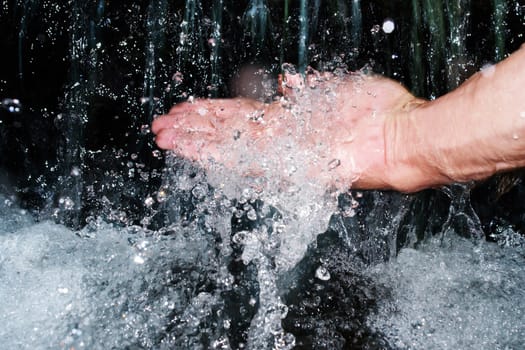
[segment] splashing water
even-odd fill
[[[29,176],[48,197],[56,217],[71,215],[75,230],[50,222],[44,210],[39,221],[15,205],[16,198],[0,196],[0,314],[2,346],[9,349],[105,349],[109,348],[184,349],[271,349],[314,348],[439,349],[520,348],[525,341],[523,325],[523,238],[511,224],[499,231],[491,244],[456,238],[456,233],[478,239],[480,222],[470,206],[470,197],[456,195],[444,213],[434,209],[439,195],[425,193],[415,199],[396,194],[372,193],[327,193],[322,185],[311,181],[303,165],[312,162],[329,174],[344,165],[339,158],[317,156],[327,149],[301,150],[300,139],[312,131],[309,102],[298,105],[282,99],[283,106],[302,129],[281,139],[260,159],[261,175],[241,177],[215,164],[207,174],[182,159],[168,158],[163,185],[137,188],[160,178],[161,170],[149,171],[147,153],[159,161],[161,153],[144,147],[153,113],[162,113],[174,102],[194,96],[228,96],[226,85],[238,66],[262,63],[266,75],[276,75],[284,61],[297,60],[298,71],[304,72],[309,61],[329,71],[349,66],[356,70],[364,65],[402,80],[421,96],[435,97],[459,83],[472,63],[470,45],[487,47],[488,56],[477,63],[498,61],[524,35],[520,32],[510,41],[507,32],[523,20],[523,7],[516,4],[514,12],[500,0],[493,0],[492,30],[480,30],[473,25],[483,6],[470,1],[417,1],[395,8],[390,2],[332,1],[284,1],[250,0],[243,9],[234,2],[189,0],[174,2],[158,0],[126,4],[100,0],[84,6],[79,0],[62,4],[29,0],[3,3],[2,22],[17,22],[12,48],[19,54],[14,61],[16,87],[0,78],[0,126],[34,124],[38,118],[18,118],[28,111],[37,111],[60,129],[59,165],[52,161],[44,166],[59,185],[53,189],[36,171]],[[45,92],[51,80],[40,71],[49,71],[48,59],[57,67],[66,61],[60,111],[46,112],[49,100],[40,107],[24,90],[24,84],[46,81]],[[239,132],[232,131],[241,171],[248,170],[254,145]],[[98,140],[91,132],[108,127],[107,114],[115,121],[113,128],[134,139],[133,128],[140,129],[140,141],[119,140],[119,133],[110,133],[107,140]],[[321,100],[328,110],[335,96],[313,84],[306,89],[304,100]],[[92,127],[94,108],[112,103],[115,107],[100,115],[102,122]],[[264,122],[264,115],[249,116],[250,122]],[[382,32],[380,24],[386,17],[393,19]],[[38,52],[47,45],[56,55]],[[33,63],[46,56],[43,69]],[[402,37],[409,32],[412,40],[405,44]],[[397,261],[384,262],[399,253]],[[136,205],[138,216],[130,216]]]
[[[376,328],[384,332],[392,345],[400,349],[516,349],[522,348],[525,331],[523,320],[525,313],[525,308],[521,300],[525,295],[525,275],[522,270],[525,259],[522,251],[511,246],[499,246],[482,242],[476,243],[455,236],[450,246],[444,247],[437,241],[429,242],[417,250],[407,248],[402,251],[395,262],[374,267],[367,273],[380,283],[392,288],[393,298],[380,301],[378,311],[367,320]]]

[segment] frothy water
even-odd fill
[[[450,231],[427,241],[417,249],[403,248],[396,260],[364,268],[347,252],[352,250],[352,244],[340,238],[337,242],[310,244],[306,260],[288,260],[290,266],[304,272],[304,264],[314,264],[310,272],[283,275],[275,263],[284,245],[279,241],[289,228],[280,228],[284,215],[252,198],[230,200],[206,184],[206,177],[190,165],[179,163],[171,178],[181,180],[160,203],[173,208],[172,223],[156,232],[134,226],[118,227],[99,221],[93,222],[81,231],[75,231],[48,221],[38,222],[3,196],[0,202],[0,273],[2,277],[0,313],[2,347],[22,349],[105,349],[109,348],[202,349],[291,349],[296,343],[295,336],[283,329],[283,321],[305,327],[309,322],[320,331],[333,321],[344,335],[343,327],[366,327],[382,339],[374,348],[409,349],[519,349],[525,339],[523,296],[525,289],[525,240],[509,228],[499,236],[498,243],[488,243],[460,238]],[[328,331],[317,345],[338,348],[344,344]],[[341,309],[346,318],[330,320],[328,312],[333,307]],[[368,315],[361,319],[355,307],[369,308]],[[193,172],[192,176],[176,177]]]
[[[369,322],[372,326],[384,333],[395,348],[402,349],[522,349],[525,338],[525,306],[523,302],[525,295],[525,255],[523,249],[523,238],[515,233],[507,233],[513,236],[513,246],[497,245],[492,243],[474,242],[454,236],[445,246],[438,240],[429,241],[419,249],[404,248],[395,261],[370,268],[367,274],[377,282],[386,286],[392,291],[392,297],[379,301],[379,308],[376,314],[370,317]]]
[[[0,111],[10,114],[0,125],[9,128],[11,121],[35,130],[20,142],[18,136],[4,139],[20,145],[21,153],[7,153],[7,166],[23,159],[32,176],[18,175],[19,179],[35,179],[44,201],[61,221],[83,229],[74,230],[44,219],[38,220],[13,204],[16,199],[0,196],[0,349],[278,349],[303,348],[432,349],[520,349],[525,341],[523,322],[523,237],[509,227],[495,237],[497,244],[458,239],[450,229],[445,236],[437,227],[464,225],[462,235],[470,235],[472,210],[468,200],[449,212],[444,226],[429,197],[411,207],[411,200],[374,192],[348,197],[312,181],[303,165],[309,162],[327,173],[348,165],[336,157],[317,157],[328,149],[301,149],[300,138],[317,129],[309,125],[310,101],[320,100],[328,112],[335,96],[312,80],[304,91],[306,103],[280,102],[302,127],[300,135],[290,134],[273,143],[271,151],[259,159],[263,174],[243,178],[217,165],[206,174],[186,161],[169,157],[163,185],[155,191],[161,168],[149,172],[150,152],[159,161],[161,152],[145,146],[153,113],[163,113],[172,103],[192,96],[230,96],[228,85],[240,66],[263,64],[262,75],[277,75],[283,62],[297,60],[298,70],[305,73],[308,62],[325,71],[357,69],[365,64],[412,87],[420,96],[435,97],[456,86],[477,63],[499,61],[520,40],[524,8],[495,1],[493,14],[486,14],[494,27],[477,26],[475,17],[487,7],[462,0],[461,6],[425,1],[395,8],[386,2],[373,2],[364,7],[359,0],[322,7],[320,1],[278,2],[251,0],[245,9],[235,2],[214,1],[211,7],[198,0],[175,2],[162,0],[129,4],[99,1],[86,6],[77,1],[59,5],[48,2],[4,2],[6,24],[13,27],[5,50],[19,53],[6,68],[15,72],[0,83]],[[27,157],[27,144],[46,145],[59,138],[58,168],[52,155]],[[249,141],[234,132],[241,169],[252,159]],[[22,120],[28,110],[50,119],[60,132],[47,134],[33,114]],[[471,52],[467,44],[474,40],[490,50],[493,35],[493,53]],[[68,74],[52,71],[57,87],[48,82],[49,65],[68,69]],[[261,100],[273,98],[272,82],[264,82]],[[99,104],[116,106],[99,115],[89,108]],[[371,199],[374,207],[368,214],[360,205],[363,196]],[[421,246],[401,249],[397,260],[384,263],[413,239]],[[99,136],[96,131],[107,128],[125,132]],[[264,122],[264,116],[251,115],[250,122]],[[39,178],[42,171],[49,171],[47,180]],[[57,98],[63,102],[63,107],[53,107]],[[396,237],[404,224],[405,237]],[[36,163],[41,157],[46,163],[39,168]],[[519,28],[510,41],[505,38]],[[21,180],[17,187],[29,187]]]

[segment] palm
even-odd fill
[[[199,162],[207,168],[211,161],[221,163],[242,173],[257,172],[270,176],[299,177],[345,188],[354,182],[360,187],[388,187],[382,178],[388,170],[384,130],[386,118],[402,113],[406,105],[417,100],[405,89],[391,80],[357,75],[340,77],[318,74],[309,76],[304,85],[297,78],[289,75],[283,91],[287,98],[271,104],[265,104],[249,99],[198,100],[193,103],[186,103],[175,106],[169,113],[156,119],[152,128],[157,135],[157,144],[162,148],[174,150],[179,155]]]

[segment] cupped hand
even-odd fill
[[[258,173],[268,176],[281,176],[291,179],[298,178],[316,181],[325,186],[334,186],[341,189],[350,187],[368,189],[372,188],[411,191],[419,189],[419,182],[412,176],[418,174],[415,165],[396,163],[395,150],[399,147],[396,132],[400,120],[407,118],[410,111],[425,102],[416,98],[398,83],[388,79],[360,74],[337,75],[312,71],[304,79],[298,75],[285,75],[281,87],[284,96],[279,100],[268,104],[245,98],[223,99],[198,99],[176,105],[166,114],[155,119],[152,126],[159,148],[172,150],[180,156],[196,161],[206,168],[215,163],[219,163],[240,173]]]

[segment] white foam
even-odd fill
[[[523,301],[525,297],[525,257],[522,250],[508,247],[501,247],[492,243],[483,243],[475,244],[462,238],[453,238],[452,245],[440,246],[439,242],[428,243],[419,250],[403,249],[395,262],[378,266],[370,270],[370,277],[392,289],[392,297],[381,301],[378,313],[370,317],[369,322],[372,327],[386,334],[392,345],[399,348],[422,349],[429,350],[436,349],[520,349],[525,341],[525,305]]]

